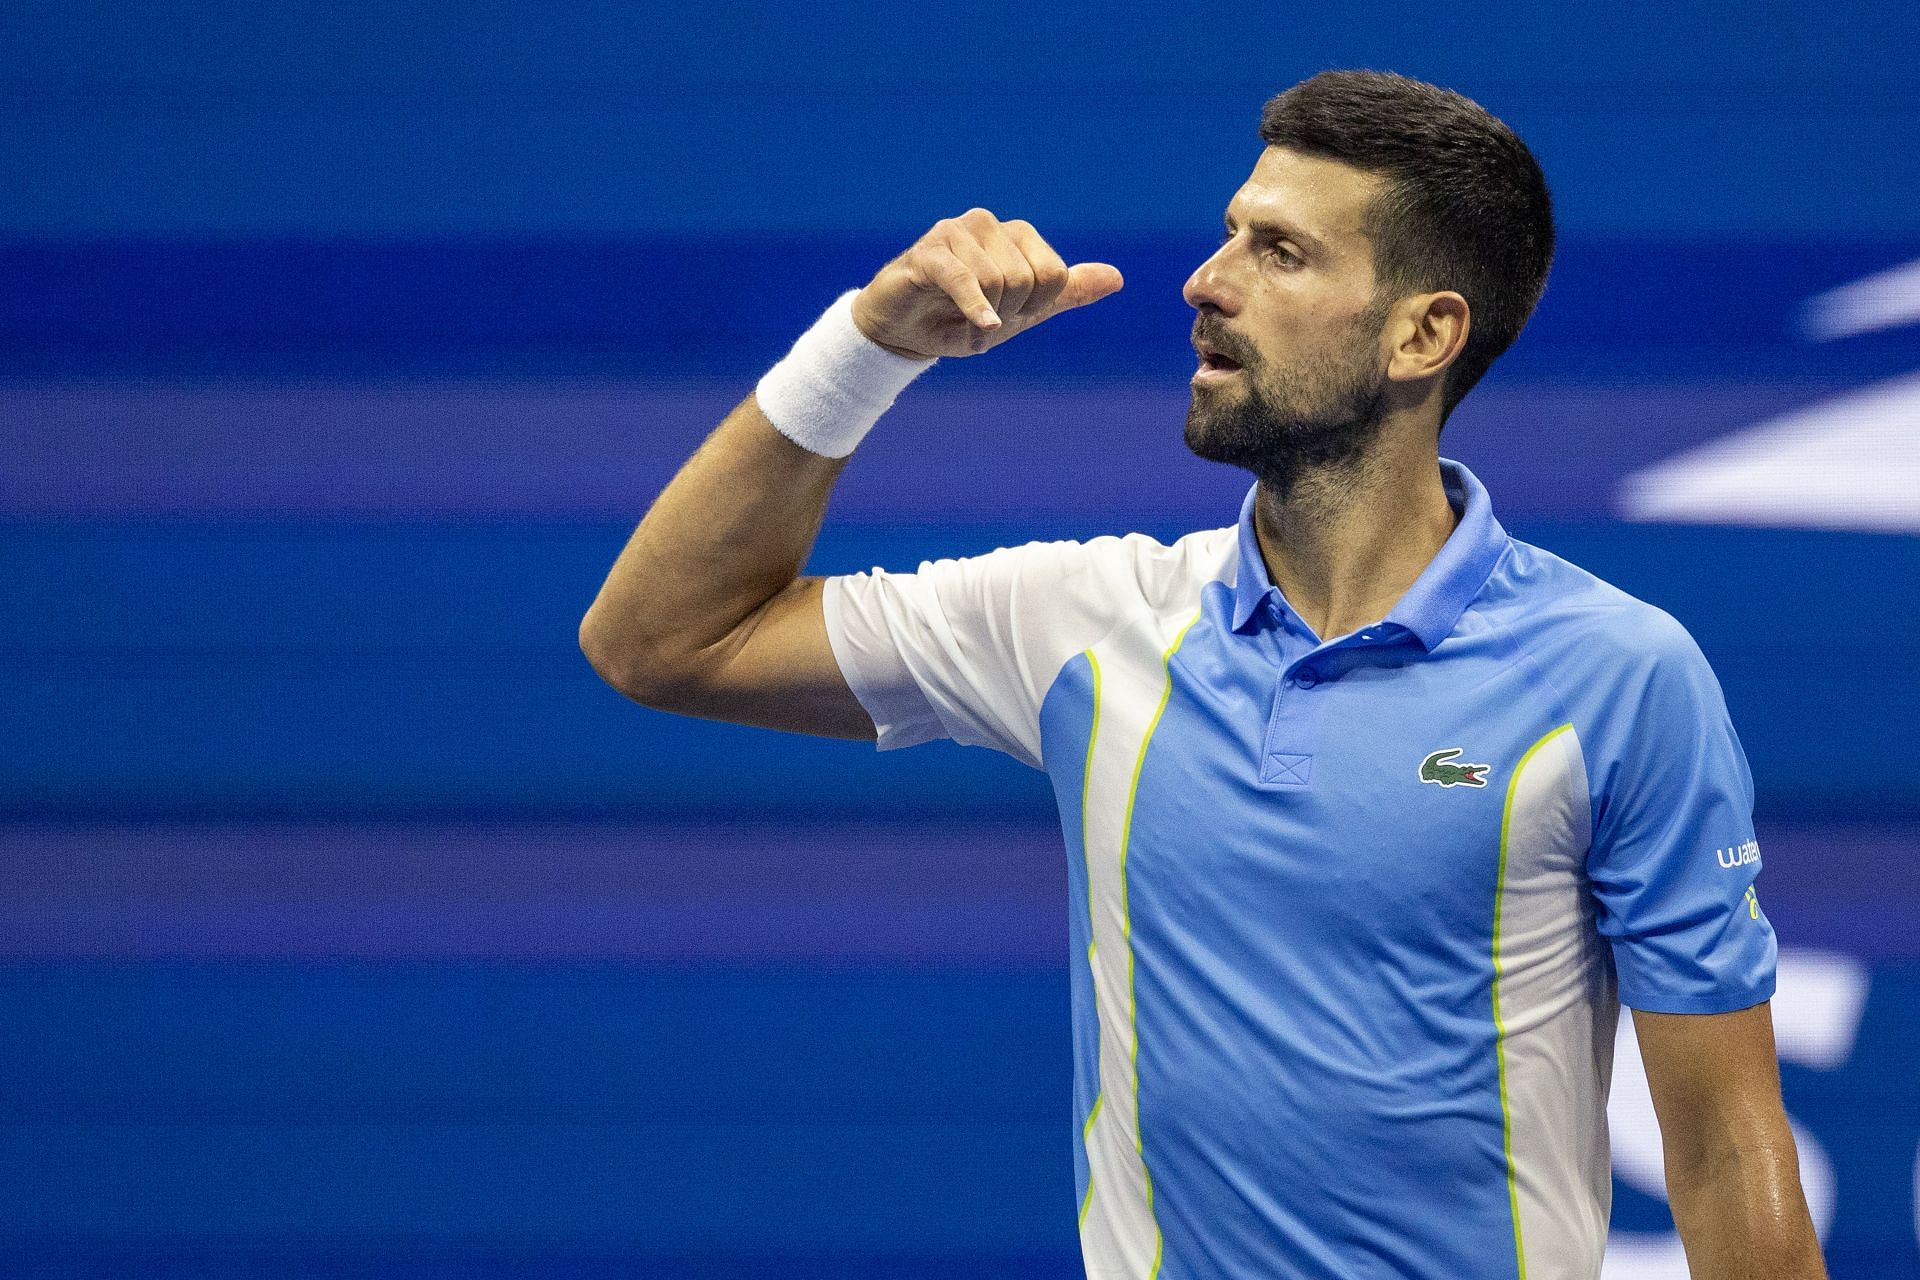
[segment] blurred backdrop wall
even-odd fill
[[[1920,1014],[1920,218],[1912,4],[1331,7],[937,3],[894,11],[821,0],[698,9],[620,3],[14,4],[0,10],[0,1019],[0,1269],[11,1275],[1075,1275],[1063,857],[1045,778],[999,756],[941,743],[898,753],[664,716],[623,701],[580,658],[575,628],[628,532],[680,462],[818,313],[940,219],[976,205],[1033,222],[1066,257],[1120,265],[1126,290],[976,360],[942,362],[869,436],[841,483],[809,571],[896,568],[1026,540],[1142,530],[1165,538],[1232,522],[1246,479],[1185,452],[1190,313],[1179,291],[1257,155],[1260,103],[1323,67],[1390,68],[1465,91],[1516,127],[1555,191],[1562,249],[1535,321],[1449,423],[1441,450],[1476,470],[1506,526],[1676,614],[1714,662],[1755,774],[1767,907],[1784,947],[1775,1018],[1808,1191],[1836,1278],[1915,1275],[1920,1094],[1905,1042]],[[1615,1091],[1615,1278],[1683,1276],[1630,1034]]]

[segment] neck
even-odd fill
[[[1458,521],[1447,500],[1431,438],[1423,438],[1417,447],[1393,448],[1383,436],[1378,447],[1355,459],[1303,468],[1281,484],[1262,477],[1255,501],[1255,532],[1270,577],[1292,607],[1323,641],[1381,620],[1434,557]]]

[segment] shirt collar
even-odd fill
[[[1448,503],[1461,517],[1444,544],[1384,620],[1412,632],[1427,651],[1436,647],[1449,633],[1488,578],[1509,541],[1506,532],[1493,515],[1487,491],[1475,475],[1461,462],[1440,456],[1438,462]],[[1259,486],[1256,481],[1244,497],[1238,523],[1238,567],[1234,590],[1233,631],[1244,632],[1269,596],[1278,609],[1288,609],[1284,596],[1271,582],[1255,535],[1254,506]]]

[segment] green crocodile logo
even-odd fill
[[[1455,764],[1450,762],[1465,750],[1457,747],[1438,751],[1427,756],[1420,765],[1419,776],[1421,783],[1434,783],[1444,787],[1461,785],[1483,787],[1487,785],[1485,774],[1490,768],[1490,764]]]

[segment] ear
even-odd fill
[[[1389,327],[1393,342],[1387,374],[1390,380],[1413,381],[1439,375],[1455,360],[1464,348],[1470,328],[1470,309],[1464,297],[1456,292],[1444,292],[1416,295],[1404,300]]]

